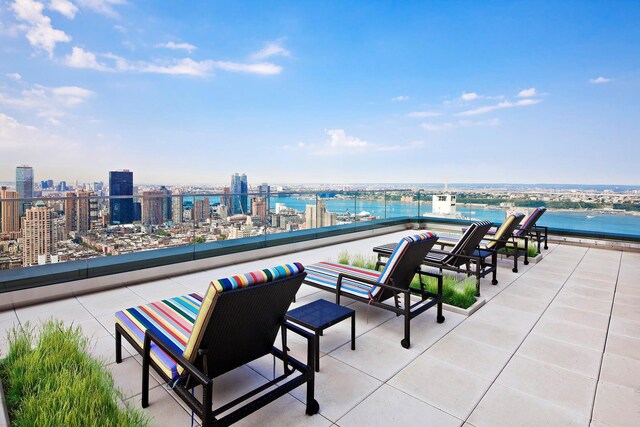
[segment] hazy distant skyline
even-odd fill
[[[18,0],[0,2],[0,181],[15,181],[15,167],[26,163],[34,168],[35,180],[108,181],[109,170],[131,169],[136,183],[180,184],[229,182],[234,171],[247,173],[250,184],[310,182],[352,183],[497,182],[637,185],[640,181],[640,124],[637,118],[640,89],[640,1],[460,2],[255,2],[83,0]]]

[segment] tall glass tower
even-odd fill
[[[231,182],[230,191],[232,195],[231,198],[231,214],[248,214],[248,187],[246,174],[241,174],[235,173],[231,178]]]
[[[33,198],[34,180],[33,168],[29,166],[24,165],[16,167],[16,189],[19,198]],[[19,215],[22,216],[27,208],[31,207],[32,203],[31,201],[19,202]]]
[[[110,224],[128,224],[133,222],[134,218],[134,209],[133,198],[118,198],[109,200],[110,214]],[[120,196],[133,195],[133,172],[126,170],[120,171],[109,171],[109,196]]]

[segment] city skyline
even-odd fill
[[[635,50],[640,43],[640,3],[628,1],[610,3],[586,2],[421,2],[399,6],[374,2],[363,4],[282,2],[272,6],[258,2],[231,4],[193,2],[186,8],[177,3],[63,0],[54,2],[19,0],[0,4],[0,181],[13,181],[16,165],[29,164],[35,171],[35,180],[106,182],[110,171],[126,168],[136,172],[136,183],[179,185],[228,182],[228,177],[241,169],[256,183],[338,183],[418,183],[433,182],[480,183],[637,184],[640,128],[635,118],[640,62]]]

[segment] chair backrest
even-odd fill
[[[493,223],[490,221],[481,221],[471,224],[456,244],[442,260],[441,263],[454,266],[459,266],[468,262],[469,260],[458,255],[471,256],[491,227]]]
[[[497,229],[495,234],[493,235],[491,239],[486,245],[487,248],[497,250],[503,248],[507,244],[508,240],[513,234],[516,228],[525,216],[524,214],[520,213],[513,213],[508,216],[501,226]]]
[[[298,263],[294,263],[214,281],[212,281],[204,298],[183,355],[198,368],[212,378],[238,367],[269,353],[288,309],[306,274],[302,265]],[[204,352],[204,357],[198,357],[198,352]]]
[[[419,234],[405,237],[400,241],[389,258],[377,281],[380,283],[403,289],[408,289],[418,269],[422,263],[426,255],[431,249],[436,242],[438,238],[435,233],[426,231]],[[393,296],[393,292],[389,290],[383,289],[377,296],[377,300],[381,301]],[[371,295],[376,295],[378,290],[374,288],[371,289]]]
[[[514,233],[515,236],[521,236],[527,233],[536,223],[546,210],[546,207],[542,206],[537,208],[530,213],[524,220],[521,226]]]

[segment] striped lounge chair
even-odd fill
[[[520,251],[513,251],[513,247],[518,248],[518,242],[515,233],[517,227],[525,216],[523,213],[514,213],[509,215],[503,223],[496,229],[490,229],[478,246],[478,250],[483,251],[499,251],[502,249],[509,250],[504,252],[508,256],[513,255],[514,265],[512,269],[514,273],[518,273],[518,258]],[[449,246],[451,247],[456,245],[460,239],[453,236],[440,236],[438,242],[442,247]],[[527,255],[527,241],[525,237],[524,264],[528,264]],[[491,281],[495,286],[498,282],[494,274],[494,280]]]
[[[493,278],[492,282],[496,283],[497,257],[495,250],[481,250],[477,247],[493,223],[489,221],[481,221],[472,224],[455,245],[448,251],[434,249],[427,253],[421,265],[437,269],[441,272],[445,270],[476,276],[476,295],[480,296],[480,279],[493,272]],[[382,259],[390,257],[397,246],[392,243],[374,247],[373,251],[378,254],[378,262],[382,264]]]
[[[527,238],[535,240],[537,244],[538,253],[541,253],[541,242],[544,242],[544,249],[548,249],[548,228],[543,226],[538,226],[537,222],[546,211],[546,207],[538,207],[531,212],[522,222],[522,223],[514,233],[515,236],[519,238]]]
[[[149,365],[153,367],[194,412],[201,418],[203,426],[224,426],[232,424],[299,386],[307,382],[306,413],[310,415],[317,413],[320,407],[314,397],[314,367],[315,343],[313,335],[283,320],[288,309],[306,274],[301,264],[294,263],[250,273],[212,281],[204,297],[194,294],[171,298],[145,305],[126,309],[116,313],[116,362],[121,363],[121,337],[125,338],[143,357],[142,380],[142,407],[149,405],[148,390]],[[284,363],[284,374],[248,393],[214,410],[212,406],[212,380],[218,376],[267,354],[272,354]],[[280,350],[273,345],[280,328],[296,332],[308,340],[308,363],[304,364],[287,354],[286,345]],[[198,385],[203,387],[202,402],[195,398],[189,390]],[[254,400],[250,398],[268,389],[272,389]],[[234,408],[232,412],[221,418],[216,417]]]
[[[398,315],[404,315],[404,337],[400,343],[405,349],[410,347],[410,320],[430,308],[437,304],[437,322],[441,324],[444,320],[442,313],[442,275],[430,273],[424,274],[438,278],[438,293],[431,293],[426,291],[421,279],[421,300],[412,304],[410,299],[411,293],[409,287],[416,273],[421,274],[419,267],[423,259],[438,239],[434,233],[426,232],[420,234],[403,238],[390,256],[388,261],[382,271],[372,270],[327,262],[322,262],[305,267],[307,274],[304,283],[336,294],[336,303],[339,304],[342,296],[395,312]],[[392,297],[394,301],[393,305],[384,302]],[[403,295],[403,302],[399,300]]]

